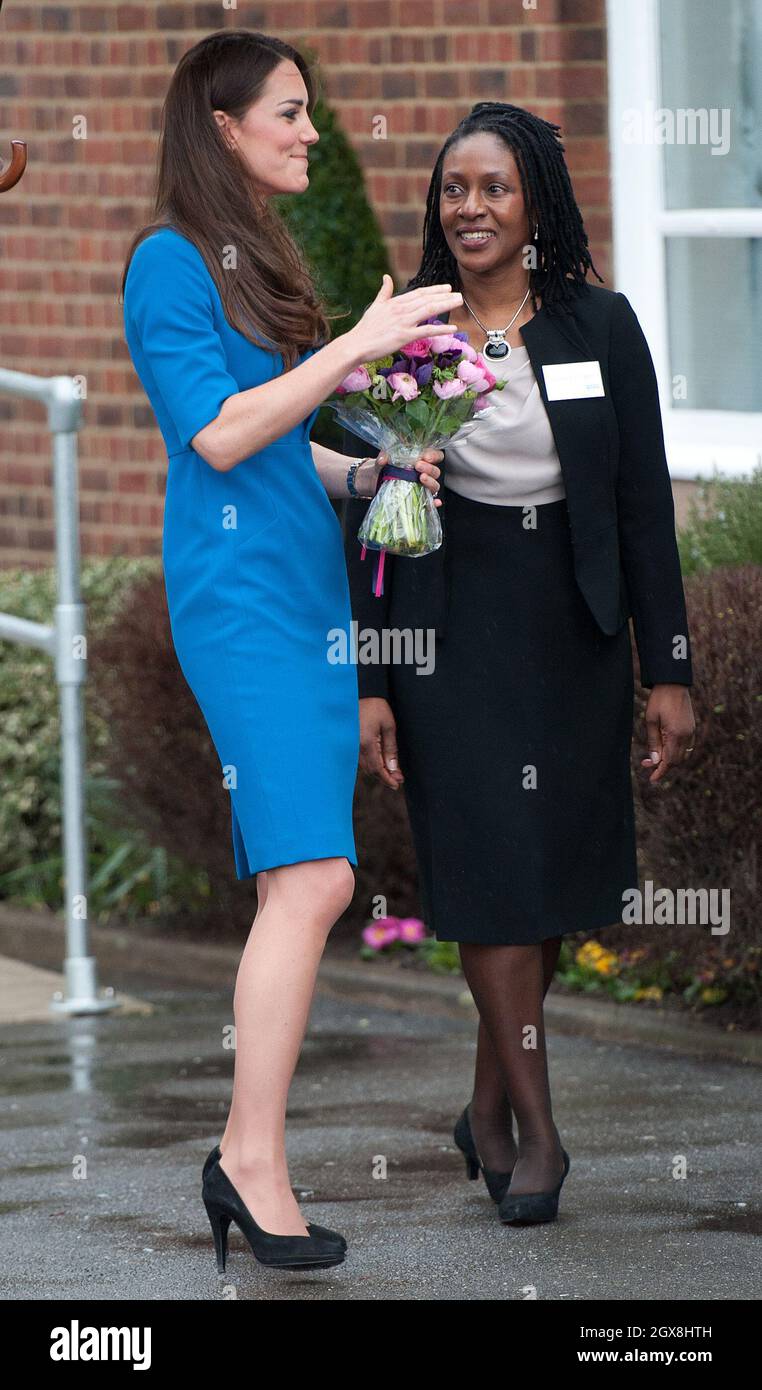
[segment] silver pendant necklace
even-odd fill
[[[508,325],[503,329],[490,329],[483,325],[463,296],[463,303],[479,326],[487,336],[488,340],[484,348],[484,356],[491,359],[500,359],[509,358],[513,347],[506,341],[506,335],[523,308],[530,294],[530,290],[528,286],[524,299]]]

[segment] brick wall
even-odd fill
[[[336,111],[364,167],[368,192],[389,245],[396,280],[402,284],[418,265],[424,204],[433,162],[445,137],[476,100],[499,99],[526,106],[563,127],[567,158],[598,270],[611,285],[604,0],[541,0],[526,10],[520,0],[278,0],[267,3],[181,3],[57,0],[6,0],[0,18],[0,131],[6,160],[11,136],[28,141],[28,168],[20,184],[0,198],[0,364],[19,371],[85,375],[87,394],[80,443],[82,553],[146,554],[159,551],[166,462],[162,440],[127,353],[117,297],[124,255],[134,230],[148,220],[160,106],[172,71],[184,50],[214,28],[247,27],[311,45],[320,57],[324,94]],[[48,564],[53,546],[50,446],[42,407],[0,397],[0,564]],[[372,119],[380,114],[387,119],[387,140],[372,139]],[[75,121],[86,117],[87,138],[74,138]]]

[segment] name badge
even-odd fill
[[[542,366],[544,376],[548,400],[557,400],[601,396],[605,396],[599,361],[590,361],[549,364]]]

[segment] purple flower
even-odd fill
[[[413,374],[420,388],[429,384],[433,369],[433,363],[430,361],[422,364],[415,369]]]

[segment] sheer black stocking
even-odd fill
[[[480,1015],[473,1094],[469,1110],[471,1128],[479,1155],[487,1168],[505,1172],[515,1168],[512,1184],[513,1192],[546,1190],[554,1186],[562,1171],[561,1147],[552,1117],[544,1033],[543,1002],[556,967],[562,939],[560,935],[530,946],[495,946],[460,943],[461,963]],[[515,1112],[520,1137],[518,1147],[512,1134],[512,1119]]]

